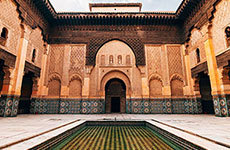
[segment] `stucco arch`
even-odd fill
[[[95,39],[95,38],[90,40],[89,44],[87,45],[86,60],[86,65],[96,65],[95,59],[97,55],[98,52],[101,48],[102,47],[109,42],[116,40],[120,41],[124,43],[130,47],[133,52],[135,56],[135,61],[137,66],[141,65],[145,65],[146,64],[145,60],[145,56],[144,45],[140,39],[126,38],[119,37],[115,37],[113,38],[105,38]]]
[[[179,74],[173,74],[170,78],[170,82],[173,80],[178,80],[184,83],[183,84],[185,83],[184,80],[184,78]]]
[[[113,58],[113,62],[112,65],[118,65],[117,62],[117,57],[120,56],[121,56],[123,61],[123,65],[127,65],[125,64],[126,56],[128,56],[128,54],[131,58],[131,65],[135,65],[136,63],[136,58],[135,54],[130,46],[126,43],[120,40],[110,40],[103,44],[97,52],[96,59],[96,65],[100,65],[101,60],[102,62],[101,58],[102,54],[105,58],[105,65],[111,65],[111,63],[108,63],[109,58],[111,57]],[[104,65],[104,62],[103,63]]]
[[[74,81],[72,80],[77,80],[81,81],[81,84],[83,80],[82,77],[78,74],[74,74],[70,76],[69,84],[68,84],[69,86],[70,82]]]
[[[164,83],[161,76],[158,74],[153,74],[151,75],[150,75],[149,79],[149,83],[151,80],[155,80],[153,79],[160,81],[162,84],[163,87]]]
[[[102,91],[102,95],[105,96],[105,87],[108,81],[110,81],[112,79],[118,79],[122,80],[125,84],[126,88],[126,96],[129,96],[131,92],[131,83],[129,78],[126,74],[121,71],[117,70],[112,70],[114,71],[111,71],[104,75],[101,80],[100,87],[100,91]]]
[[[56,73],[53,73],[49,75],[49,78],[48,83],[52,81],[53,80],[60,80],[58,81],[62,82],[62,78],[61,78],[60,74]]]

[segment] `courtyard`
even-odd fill
[[[174,134],[200,146],[206,149],[220,150],[221,149],[229,149],[230,147],[229,140],[230,142],[230,119],[226,118],[216,117],[212,115],[169,115],[145,115],[123,114],[99,114],[97,115],[19,115],[15,118],[0,118],[1,125],[0,128],[1,132],[0,139],[0,149],[27,149],[31,148],[76,126],[80,124],[85,121],[95,120],[93,121],[110,120],[116,121],[123,120],[129,120],[146,121],[159,127],[162,129]]]

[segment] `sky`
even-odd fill
[[[142,3],[142,11],[176,11],[182,1],[183,0],[50,0],[51,3],[54,7],[57,12],[85,12],[89,11],[89,3],[126,3],[137,2]]]

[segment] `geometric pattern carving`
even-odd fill
[[[49,75],[55,72],[59,74],[61,76],[62,76],[63,68],[63,59],[65,47],[63,46],[52,45],[51,48],[50,56],[49,69]]]
[[[147,57],[148,63],[147,61],[148,65],[148,71],[149,75],[156,73],[162,75],[162,71],[161,64],[162,64],[161,59],[161,47],[159,46],[148,46],[147,49]]]
[[[170,77],[174,74],[176,73],[182,76],[183,76],[183,72],[182,61],[181,51],[180,46],[167,46],[168,63],[169,69],[169,75]]]
[[[199,30],[195,30],[195,31],[191,33],[190,42],[191,40],[191,46],[195,45],[198,41],[202,40],[202,34]]]
[[[70,75],[77,73],[78,74],[83,76],[84,71],[85,53],[85,46],[72,46],[71,49],[70,64],[70,70],[69,68]]]
[[[140,39],[130,38],[124,38],[117,37],[113,38],[96,38],[90,39],[90,41],[87,47],[86,58],[86,65],[95,65],[96,63],[95,64],[96,59],[96,55],[99,50],[105,43],[114,39],[119,39],[119,40],[124,42],[128,45],[130,46],[130,47],[133,51],[136,58],[136,64],[137,66],[141,65],[145,65],[145,56],[144,45]]]

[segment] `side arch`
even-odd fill
[[[184,81],[182,77],[180,75],[176,74],[175,74],[171,77],[170,81],[171,93],[172,96],[183,96],[184,94],[183,89],[184,85]]]
[[[60,97],[61,91],[61,81],[60,77],[56,74],[54,74],[51,76],[50,77],[48,81],[48,96],[56,98],[54,97]]]
[[[162,80],[161,76],[157,74],[154,74],[150,76],[149,83],[149,91],[150,97],[155,97],[162,96],[163,81]]]
[[[80,98],[82,97],[82,81],[81,77],[77,74],[75,74],[71,76],[70,79],[68,87],[69,85],[69,96],[75,98],[75,97]]]

